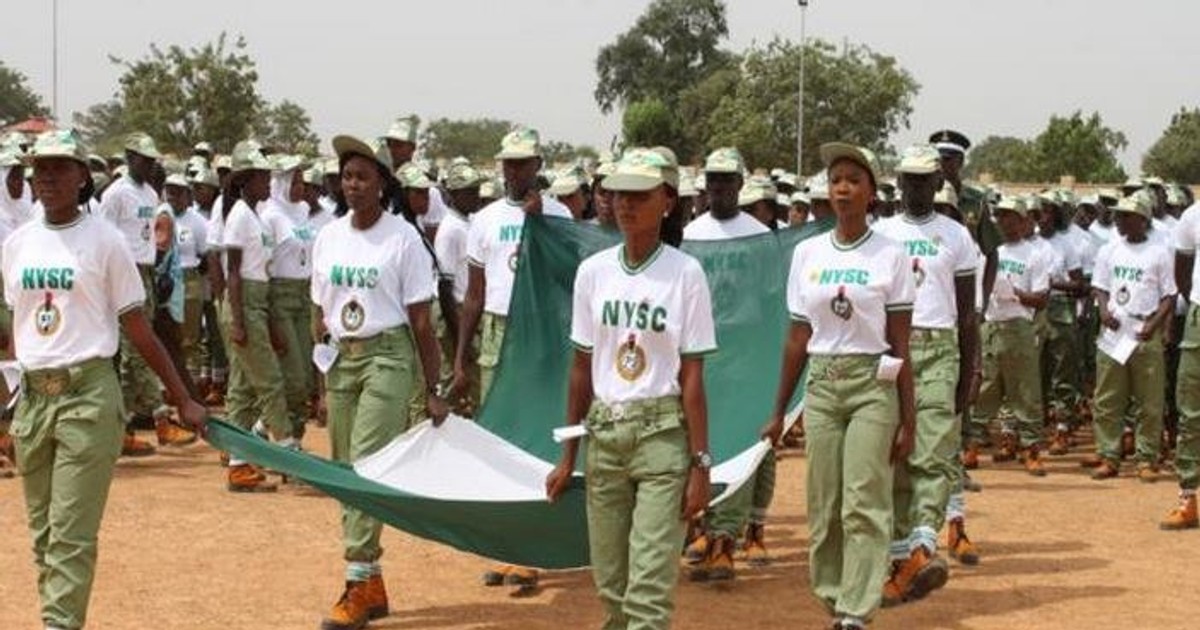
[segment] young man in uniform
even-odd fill
[[[764,225],[740,209],[738,196],[743,186],[744,161],[737,149],[728,147],[715,150],[707,157],[704,168],[705,188],[708,198],[708,212],[696,218],[684,228],[684,240],[721,240],[769,232]]]
[[[146,298],[144,309],[146,313],[154,313],[154,269],[156,254],[153,236],[153,221],[160,199],[149,183],[154,166],[161,156],[152,138],[145,133],[135,132],[127,137],[124,146],[128,173],[109,186],[101,200],[99,214],[113,224],[124,237],[142,277]],[[121,362],[122,388],[126,411],[135,418],[152,417],[160,445],[191,443],[195,439],[191,432],[170,423],[170,409],[164,404],[158,380],[127,337],[121,334]],[[121,453],[127,456],[143,456],[155,453],[154,446],[135,438],[132,426],[128,429]]]
[[[1176,331],[1180,355],[1176,389],[1176,400],[1179,415],[1175,465],[1178,474],[1180,487],[1179,502],[1159,524],[1163,531],[1200,528],[1200,513],[1198,513],[1196,493],[1200,483],[1200,265],[1196,265],[1196,255],[1200,247],[1200,205],[1193,205],[1183,213],[1176,228],[1175,237],[1175,279],[1180,295],[1187,295],[1190,303],[1181,330]]]
[[[476,332],[480,331],[480,349],[477,362],[480,369],[480,405],[485,401],[492,384],[504,338],[526,215],[539,214],[571,218],[569,210],[554,199],[542,195],[536,186],[536,179],[543,163],[538,132],[528,128],[518,128],[505,136],[496,159],[502,162],[505,184],[505,197],[486,206],[474,216],[468,229],[466,251],[468,263],[467,289],[463,303],[455,362],[454,379],[450,392],[451,400],[461,396],[467,389],[470,351]],[[489,585],[511,583],[521,587],[520,594],[536,587],[538,573],[534,570],[503,565],[485,573],[484,582]]]
[[[396,119],[383,137],[386,143],[396,171],[413,161],[417,148],[419,117],[411,114]],[[418,217],[418,223],[430,243],[435,241],[438,228],[446,212],[446,203],[439,189],[435,187],[430,190],[428,211]]]
[[[458,333],[460,327],[462,306],[466,296],[468,279],[467,239],[471,218],[481,208],[480,187],[484,179],[483,175],[469,164],[455,164],[450,167],[444,185],[448,193],[450,203],[445,217],[439,227],[434,245],[434,251],[443,275],[442,281],[450,282],[454,306],[450,309],[442,308],[441,342],[446,363],[450,364],[457,353]],[[479,378],[478,365],[472,361],[468,363],[468,380],[467,391],[458,398],[450,401],[455,412],[469,416],[473,415],[478,407],[479,394],[478,390]],[[444,371],[449,373],[449,378],[453,378],[452,366],[446,365]]]
[[[959,414],[965,409],[978,337],[974,312],[975,297],[976,249],[967,228],[934,210],[934,197],[943,184],[937,149],[927,145],[915,145],[904,152],[897,170],[903,197],[903,213],[877,222],[874,229],[906,247],[916,285],[910,349],[918,396],[915,446],[905,463],[896,465],[894,487],[894,532],[891,551],[893,570],[883,594],[885,606],[918,599],[944,584],[949,575],[946,563],[936,555],[938,533],[945,521],[946,507],[952,490],[959,484],[961,431]]]

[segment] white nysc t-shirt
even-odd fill
[[[437,231],[434,244],[434,250],[444,278],[448,279],[453,283],[452,292],[454,300],[460,304],[465,300],[468,279],[467,242],[470,220],[451,208],[447,212]]]
[[[179,255],[181,268],[186,270],[198,268],[203,257],[207,251],[207,222],[195,207],[191,206],[183,213],[174,217],[176,225],[176,247]]]
[[[770,231],[766,226],[752,216],[745,212],[739,211],[735,216],[727,220],[717,220],[708,212],[696,218],[684,227],[683,239],[691,241],[713,241],[724,240],[766,233]]]
[[[574,283],[571,338],[573,345],[592,354],[591,369],[594,395],[601,403],[610,404],[680,395],[679,375],[681,357],[701,355],[717,349],[710,291],[704,271],[697,260],[672,247],[660,244],[658,249],[637,268],[630,267],[624,260],[624,245],[619,245],[594,254],[580,264]]]
[[[272,278],[299,280],[308,280],[311,276],[311,252],[317,230],[309,219],[307,203],[285,204],[273,199],[263,204],[260,217],[275,244],[272,254],[270,273]]]
[[[956,278],[975,276],[977,262],[976,247],[967,229],[955,221],[935,211],[919,219],[904,213],[878,221],[872,229],[902,245],[910,262],[908,266],[914,278],[916,290],[912,326],[917,328],[940,329],[954,329],[957,324],[957,305]]]
[[[1200,204],[1194,204],[1182,214],[1174,232],[1174,246],[1176,251],[1188,255],[1197,256],[1200,252]],[[1200,305],[1200,262],[1194,262],[1193,266],[1191,291],[1188,298],[1193,305]]]
[[[1170,251],[1162,248],[1146,239],[1139,243],[1131,243],[1122,237],[1111,242],[1099,251],[1092,281],[1093,286],[1109,294],[1109,308],[1117,315],[1124,314],[1141,319],[1153,314],[1157,309],[1162,299],[1178,293],[1174,277],[1174,261]]]
[[[153,238],[153,223],[160,201],[153,188],[147,183],[136,184],[127,174],[114,182],[104,191],[99,208],[99,214],[113,224],[124,237],[136,264],[146,266],[154,266],[156,258],[156,250]]]
[[[431,274],[432,260],[415,227],[403,218],[385,212],[374,225],[363,231],[352,226],[352,212],[321,229],[313,248],[312,302],[321,307],[326,328],[334,339],[365,339],[408,323],[407,306],[433,300],[436,288]]]
[[[472,219],[468,230],[467,251],[468,263],[484,269],[486,285],[484,311],[501,316],[507,316],[518,262],[518,253],[526,216],[520,205],[503,198],[483,208]],[[553,198],[542,196],[543,215],[573,218],[568,209]]]
[[[269,281],[270,275],[268,269],[275,243],[270,231],[259,215],[240,199],[231,209],[225,223],[223,234],[223,249],[236,249],[241,251],[240,277],[246,280],[264,282]]]
[[[1023,239],[1015,244],[1003,243],[997,249],[997,272],[985,315],[985,321],[994,322],[1022,319],[1032,321],[1036,309],[1021,304],[1012,289],[1019,289],[1025,292],[1039,293],[1049,290],[1051,260],[1050,262],[1037,242],[1027,239]]]
[[[794,250],[787,286],[787,304],[793,320],[807,323],[813,328],[807,351],[813,355],[882,354],[890,348],[886,335],[888,312],[912,310],[915,297],[915,281],[902,246],[888,238],[876,233],[872,227],[854,244],[837,244],[833,232],[801,241]]]
[[[139,273],[122,234],[107,221],[91,215],[82,215],[75,222],[64,226],[51,226],[39,220],[25,223],[5,241],[2,256],[5,300],[13,312],[12,326],[16,357],[23,368],[30,370],[67,367],[89,359],[113,357],[119,346],[119,316],[129,310],[141,307],[146,297]]]

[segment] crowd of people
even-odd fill
[[[693,581],[735,580],[735,562],[769,563],[766,528],[777,473],[774,448],[740,489],[712,507],[704,357],[721,348],[704,266],[677,247],[684,241],[731,240],[816,224],[818,233],[795,246],[787,279],[786,307],[791,318],[779,356],[754,358],[779,365],[779,394],[761,433],[778,449],[805,445],[811,586],[838,630],[862,629],[881,608],[918,600],[948,583],[947,556],[967,565],[981,560],[967,532],[965,492],[978,488],[969,470],[1016,460],[1032,477],[1044,477],[1047,458],[1068,454],[1085,427],[1094,433],[1096,452],[1082,461],[1097,481],[1117,478],[1127,458],[1139,482],[1154,482],[1175,470],[1181,498],[1160,522],[1163,530],[1200,528],[1195,492],[1200,480],[1200,272],[1193,262],[1200,239],[1200,216],[1190,189],[1148,175],[1080,196],[1069,189],[1007,190],[962,181],[968,138],[948,129],[902,151],[891,175],[866,148],[835,142],[821,146],[822,171],[811,177],[746,163],[734,147],[717,148],[691,168],[665,147],[632,147],[594,162],[546,165],[535,130],[515,128],[490,164],[419,159],[417,118],[401,117],[377,138],[335,137],[330,157],[289,155],[246,139],[224,156],[202,141],[186,156],[163,155],[148,134],[130,134],[117,155],[91,155],[71,129],[5,139],[0,150],[0,226],[6,345],[22,371],[12,424],[0,433],[0,475],[22,476],[46,630],[83,628],[94,572],[97,536],[116,460],[192,444],[205,431],[207,409],[222,407],[228,421],[286,448],[301,450],[309,423],[328,427],[333,459],[348,463],[375,452],[425,418],[470,417],[487,396],[500,362],[525,220],[539,214],[619,232],[622,242],[580,263],[574,280],[567,423],[586,426],[585,476],[592,570],[608,628],[668,628],[680,569]],[[343,511],[344,589],[320,627],[356,630],[389,613],[378,520],[347,506]],[[225,485],[233,493],[272,493],[280,483],[255,463],[226,454]],[[581,442],[570,439],[545,484],[549,501],[569,486]],[[486,571],[485,584],[537,588],[536,569],[503,565]],[[788,424],[788,405],[804,378],[802,421]]]

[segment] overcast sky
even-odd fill
[[[214,39],[221,31],[244,34],[260,70],[260,90],[271,101],[290,99],[307,108],[322,139],[341,132],[377,136],[395,115],[413,111],[424,118],[490,116],[528,123],[550,138],[605,147],[619,130],[619,116],[601,116],[593,98],[595,52],[630,27],[649,2],[630,0],[483,0],[385,1],[149,0],[59,0],[59,109],[64,118],[114,94],[119,69],[108,62],[108,54],[131,58],[146,54],[149,43],[195,45]],[[1051,114],[1098,110],[1107,124],[1127,134],[1131,147],[1120,158],[1133,171],[1179,106],[1199,106],[1200,3],[1193,0],[1144,0],[1131,4],[1102,0],[810,0],[808,36],[863,44],[897,58],[921,83],[910,128],[892,139],[901,146],[944,126],[956,127],[975,140],[994,134],[1030,137],[1041,131]],[[52,0],[36,0],[7,11],[0,59],[29,76],[33,88],[50,100],[52,79]],[[777,35],[799,39],[800,12],[795,0],[728,0],[730,47],[738,49]]]

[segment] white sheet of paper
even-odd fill
[[[16,361],[5,361],[0,363],[0,371],[3,375],[4,381],[10,393],[16,391],[20,384],[22,373],[21,365]]]
[[[314,345],[312,353],[312,361],[319,371],[323,374],[327,374],[338,358],[338,350],[329,344],[319,343]]]
[[[902,359],[886,355],[881,355],[877,372],[877,380],[888,382],[895,382],[904,363]]]
[[[1138,343],[1135,338],[1112,332],[1112,334],[1102,334],[1097,342],[1097,348],[1101,351],[1120,364],[1125,365],[1137,347]]]
[[[552,429],[552,437],[555,443],[562,443],[568,440],[584,437],[587,433],[586,425],[582,424],[574,424]]]

